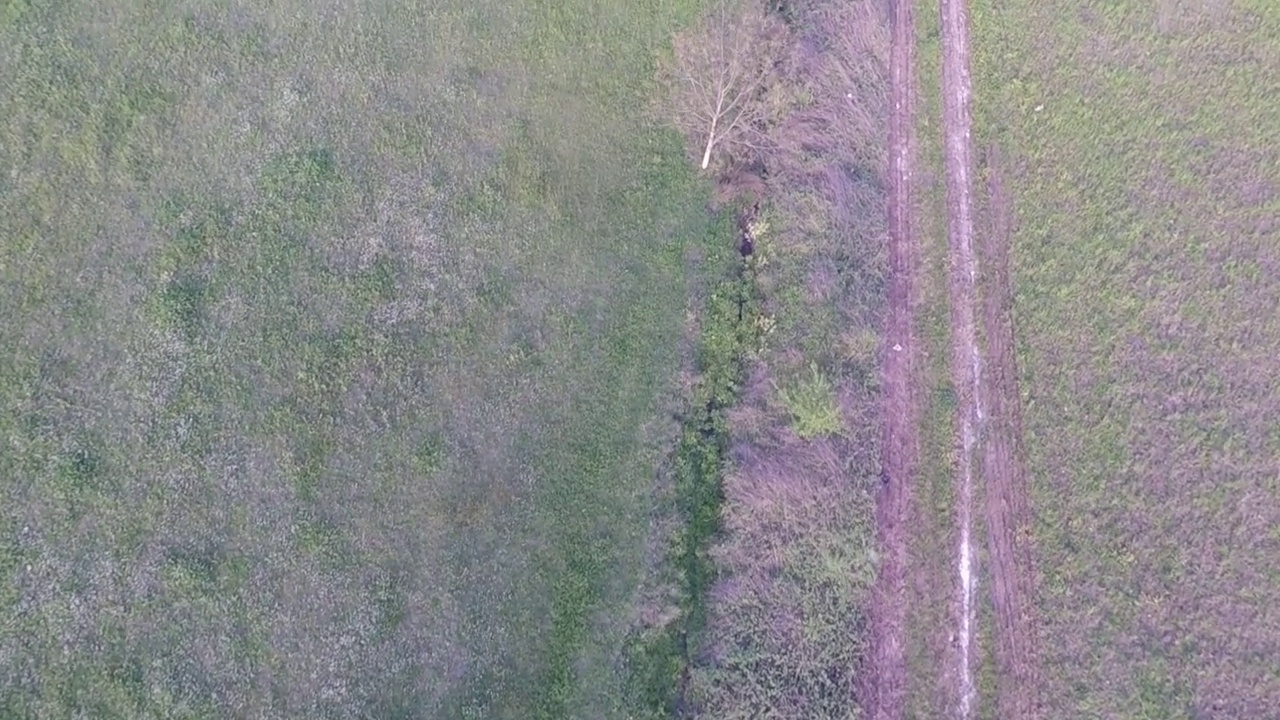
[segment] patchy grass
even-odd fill
[[[1280,162],[1274,140],[1280,129],[1274,110],[1280,54],[1280,12],[1269,2],[977,2],[973,9],[975,98],[981,137],[1006,148],[1018,220],[1011,256],[1026,436],[1042,585],[1047,710],[1050,717],[1255,717],[1280,706],[1280,673],[1269,658],[1280,635],[1280,611],[1270,599],[1280,585],[1277,557],[1277,350],[1280,346],[1277,217],[1280,206]]]
[[[621,645],[647,528],[648,485],[662,442],[640,431],[672,381],[685,305],[687,251],[732,242],[703,212],[707,192],[685,167],[678,140],[642,120],[655,51],[697,3],[497,2],[273,4],[115,1],[100,3],[7,2],[0,14],[0,307],[8,321],[0,329],[0,606],[0,715],[7,717],[349,717],[548,718],[626,716]]]

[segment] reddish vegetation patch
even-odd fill
[[[1026,471],[1023,453],[1021,419],[1012,316],[1012,294],[1008,271],[1008,254],[1012,217],[1010,200],[1003,185],[998,149],[993,146],[989,152],[987,181],[990,203],[990,228],[980,242],[985,267],[983,311],[986,350],[983,394],[986,404],[982,467],[986,483],[985,492],[987,544],[990,567],[989,589],[994,611],[998,717],[1013,720],[1029,720],[1042,717],[1039,701],[1039,661],[1034,599],[1036,586]]]
[[[856,672],[864,658],[861,598],[873,568],[862,538],[849,529],[865,527],[871,510],[865,481],[850,468],[872,466],[875,440],[861,429],[874,427],[869,409],[875,398],[870,390],[845,386],[836,391],[849,431],[847,435],[800,439],[784,425],[770,396],[773,385],[768,366],[756,363],[743,387],[741,403],[731,412],[730,423],[734,437],[724,487],[722,538],[710,550],[718,571],[710,596],[706,635],[696,651],[699,665],[690,677],[688,716],[708,719],[758,717],[797,720],[847,716],[857,677]]]
[[[893,6],[890,64],[891,92],[891,121],[889,129],[889,252],[888,309],[882,369],[884,393],[884,424],[881,485],[876,496],[877,544],[881,560],[872,592],[869,617],[872,643],[871,667],[865,682],[867,716],[878,719],[901,718],[903,713],[906,672],[905,649],[906,599],[905,584],[907,531],[906,522],[909,516],[911,480],[917,459],[917,413],[912,366],[915,351],[913,308],[916,247],[911,230],[912,98],[912,48],[913,28],[910,1],[900,0]]]

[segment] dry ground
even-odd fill
[[[961,718],[969,718],[976,695],[974,668],[976,621],[976,586],[978,570],[974,550],[972,513],[975,478],[975,460],[983,420],[982,359],[976,339],[976,261],[973,250],[971,110],[967,21],[964,0],[940,0],[942,69],[944,156],[947,206],[951,368],[955,405],[956,446],[954,456],[957,540],[956,580],[956,656],[957,709]]]
[[[962,645],[990,632],[994,638],[997,717],[1014,719],[1037,717],[1038,670],[1034,562],[1029,535],[1030,511],[1021,449],[1020,400],[1017,383],[1007,259],[1011,214],[995,153],[988,157],[989,222],[975,241],[975,206],[968,15],[965,0],[941,0],[943,118],[951,276],[950,289],[953,378],[957,391],[957,495],[961,528],[960,569],[960,716],[976,712],[975,648]],[[975,588],[966,584],[966,573],[989,583],[992,628],[965,628],[977,619]],[[973,511],[975,494],[986,508],[980,533],[986,536],[986,568],[977,567]],[[975,312],[982,311],[984,348],[978,346]],[[990,265],[979,277],[979,254]]]
[[[917,4],[924,17],[913,38],[922,93],[913,123],[922,147],[922,156],[937,159],[919,166],[915,180],[917,235],[923,260],[916,321],[921,344],[921,450],[910,518],[909,553],[913,586],[907,611],[908,680],[904,712],[908,715],[1034,717],[1036,667],[1035,568],[1026,532],[1031,512],[1020,462],[1019,401],[1008,299],[1000,231],[1012,222],[1009,213],[985,212],[996,205],[979,193],[971,114],[974,103],[969,68],[968,9],[963,1]]]

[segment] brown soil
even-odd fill
[[[913,367],[916,348],[913,325],[917,249],[911,226],[911,172],[913,156],[912,125],[912,59],[913,25],[910,0],[897,0],[893,5],[890,64],[891,88],[891,120],[889,132],[889,257],[888,310],[882,368],[884,387],[884,419],[881,482],[876,499],[877,543],[881,561],[872,590],[870,611],[871,659],[864,702],[868,717],[878,720],[902,718],[906,685],[906,553],[911,481],[918,453],[917,422],[918,418]]]
[[[996,158],[990,181],[992,225],[980,248],[990,267],[982,313],[987,344],[980,350],[977,337],[977,259],[974,254],[973,185],[966,0],[941,0],[944,109],[953,382],[957,400],[956,518],[962,529],[970,526],[978,459],[988,484],[985,501],[998,678],[998,717],[1016,719],[1041,717],[1037,689],[1039,671],[1034,614],[1035,577],[1029,527],[1030,514],[1021,444],[1021,430],[1007,263],[1011,210],[999,178]],[[865,691],[867,716],[877,719],[903,718],[907,683],[906,650],[908,520],[911,516],[911,487],[918,457],[917,346],[913,331],[918,249],[912,226],[913,100],[912,56],[914,31],[909,0],[893,3],[889,188],[890,269],[886,339],[882,369],[884,384],[884,442],[882,448],[882,481],[876,498],[877,542],[882,562],[872,592],[870,614],[872,653]],[[972,681],[977,652],[971,644],[967,659],[958,654],[952,692],[963,717],[975,711]],[[974,620],[976,600],[960,579],[954,616],[959,624]]]
[[[985,270],[983,312],[986,358],[984,394],[987,414],[982,461],[986,484],[986,522],[988,555],[991,564],[989,590],[995,615],[995,653],[998,675],[998,717],[1014,720],[1032,720],[1043,716],[1039,701],[1039,660],[1034,601],[1036,580],[1030,523],[1027,474],[1023,456],[1021,416],[1012,314],[1012,292],[1008,271],[1008,251],[1012,228],[1012,209],[1003,181],[998,147],[991,147],[987,157],[990,228],[980,242]]]

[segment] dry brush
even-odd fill
[[[700,156],[700,167],[707,171],[716,155],[739,160],[761,152],[770,141],[767,126],[773,106],[770,95],[771,85],[776,81],[778,60],[786,43],[786,28],[780,19],[759,3],[752,4],[738,0],[718,0],[694,26],[673,37],[673,54],[659,66],[659,81],[669,92],[661,109],[667,119],[684,134],[690,145]]]

